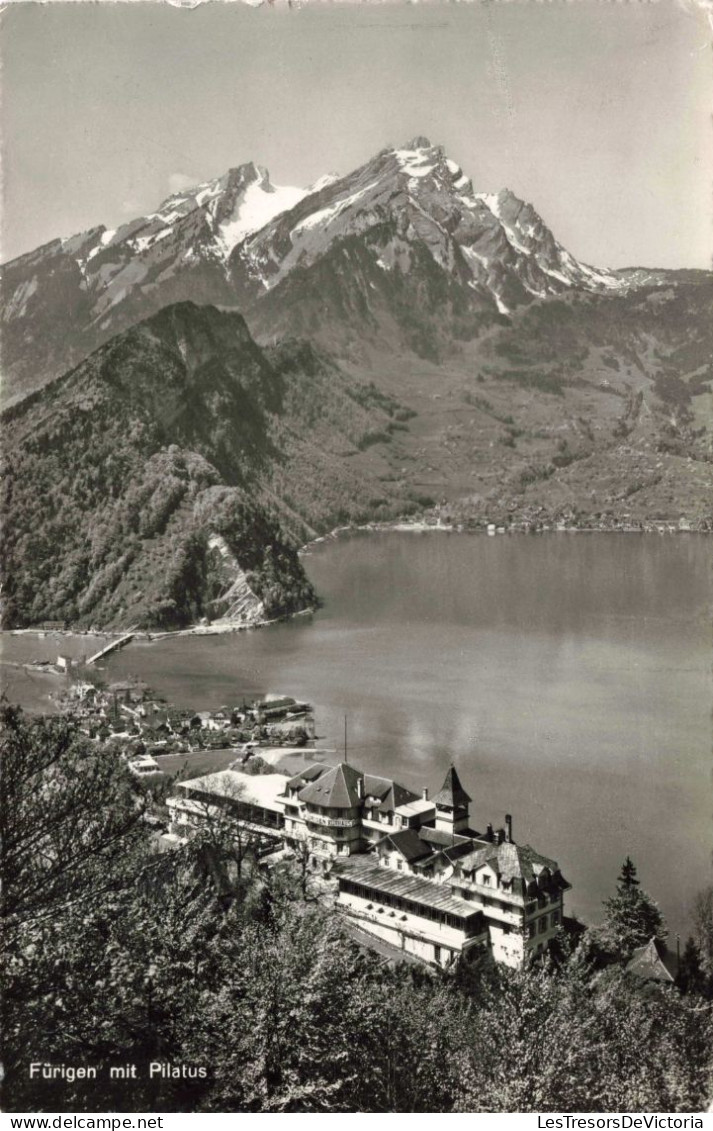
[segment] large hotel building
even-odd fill
[[[389,779],[368,774],[343,761],[339,765],[310,764],[290,778],[280,773],[250,775],[230,769],[178,784],[178,795],[168,799],[172,835],[185,836],[211,813],[227,812],[244,827],[282,840],[286,845],[308,854],[310,866],[335,881],[336,905],[365,932],[427,963],[444,966],[472,947],[487,948],[497,962],[519,967],[528,952],[544,952],[563,921],[563,893],[570,888],[556,862],[514,841],[511,816],[506,816],[504,827],[477,832],[470,827],[469,798],[454,767],[449,768],[442,786],[431,800],[426,789],[421,796]]]

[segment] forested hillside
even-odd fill
[[[299,543],[336,522],[391,515],[415,505],[404,491],[380,489],[357,462],[377,440],[386,442],[409,414],[371,386],[354,382],[304,344],[288,342],[265,353],[254,344],[240,315],[184,304],[166,310],[108,343],[70,373],[5,412],[3,582],[5,627],[62,619],[75,626],[171,628],[231,616],[248,622],[282,615],[313,605],[315,598],[295,552]]]

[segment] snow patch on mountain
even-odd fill
[[[500,193],[474,193],[475,201],[481,201],[491,212],[497,219],[500,219]]]
[[[219,224],[214,234],[215,242],[226,259],[236,246],[248,236],[258,231],[280,214],[291,209],[307,195],[307,190],[290,186],[273,186],[262,173],[258,180],[248,186],[238,201],[230,219]]]
[[[420,147],[416,149],[398,149],[393,151],[400,166],[410,177],[417,178],[425,177],[434,171],[433,153],[430,148]]]
[[[298,235],[305,230],[320,227],[325,227],[332,223],[338,216],[353,206],[368,193],[377,186],[378,182],[375,181],[364,188],[336,201],[333,205],[319,210],[313,213],[296,225],[292,232],[293,235]]]
[[[489,267],[491,262],[490,258],[477,252],[474,248],[462,245],[461,250],[462,252],[471,263],[475,260],[476,269]]]
[[[322,176],[311,185],[307,191],[308,194],[319,192],[335,183],[341,179],[339,175],[334,173],[330,173]]]
[[[172,234],[172,230],[169,226],[157,232],[143,237],[138,237],[132,240],[127,241],[136,251],[141,252],[146,250]]]
[[[493,290],[492,293],[499,312],[505,315],[510,315],[510,310],[501,298],[496,291]]]

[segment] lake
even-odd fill
[[[713,541],[698,535],[574,534],[496,536],[393,532],[345,537],[316,546],[303,562],[325,605],[313,616],[259,630],[223,636],[170,638],[159,642],[133,644],[107,661],[103,672],[111,679],[137,675],[174,703],[199,709],[235,703],[264,692],[286,693],[314,703],[318,730],[328,746],[343,748],[346,714],[349,760],[359,766],[435,792],[452,760],[472,798],[471,822],[477,829],[513,813],[515,838],[556,859],[573,885],[568,909],[591,922],[599,918],[602,898],[612,893],[621,862],[628,853],[637,864],[642,884],[660,903],[673,932],[688,930],[692,897],[711,879],[711,633]],[[88,649],[85,638],[37,639],[4,635],[6,661]],[[34,675],[32,685],[11,668],[10,691],[36,709],[52,680]]]

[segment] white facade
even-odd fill
[[[392,945],[431,963],[445,966],[471,946],[484,945],[487,939],[487,930],[482,914],[442,886],[411,876],[400,876],[375,864],[370,855],[353,863],[339,878],[337,905],[358,921],[362,929],[388,941]]]
[[[563,894],[569,887],[555,862],[512,840],[512,819],[507,815],[504,828],[478,833],[469,828],[469,800],[452,766],[441,790],[431,802],[384,778],[372,777],[343,762],[337,766],[312,765],[290,778],[280,774],[248,775],[229,770],[179,784],[180,796],[168,798],[172,833],[188,835],[201,819],[230,809],[235,819],[247,829],[278,836],[290,846],[307,846],[312,867],[334,875],[337,883],[337,905],[366,931],[427,962],[442,966],[475,946],[489,950],[496,962],[516,967],[530,954],[544,953],[563,924]]]

